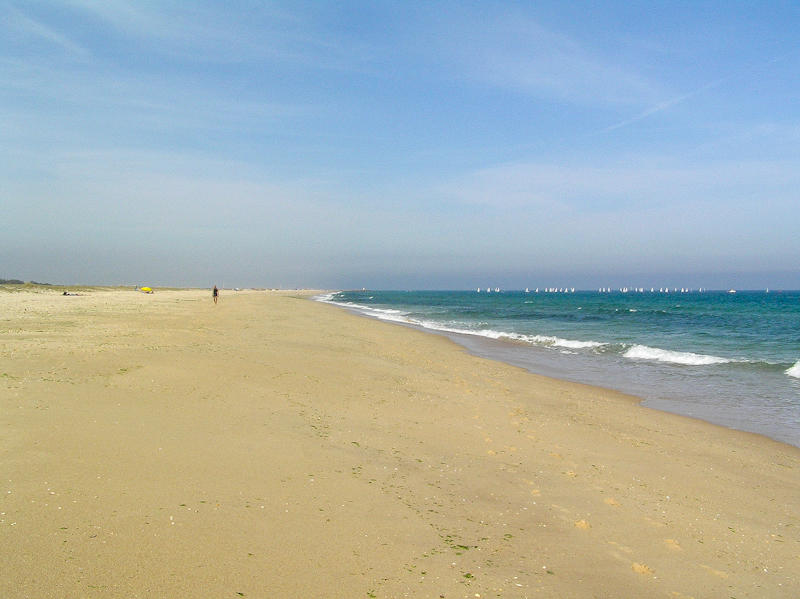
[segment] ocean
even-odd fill
[[[640,289],[586,291],[560,290],[500,291],[483,289],[467,291],[341,291],[316,298],[379,319],[413,326],[446,335],[476,355],[504,361],[542,375],[614,389],[641,397],[644,405],[705,420],[736,429],[758,433],[800,447],[800,291],[731,291]]]

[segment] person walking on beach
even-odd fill
[[[214,304],[217,304],[219,292],[217,287],[215,284],[212,291],[212,295]]]

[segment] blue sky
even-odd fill
[[[800,37],[800,5],[795,2],[252,2],[0,1],[0,246],[0,276],[64,283],[420,288],[641,285],[800,288]]]

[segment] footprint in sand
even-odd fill
[[[668,548],[674,551],[680,551],[683,549],[682,548],[676,540],[672,539],[665,539],[664,542]]]
[[[629,547],[620,544],[614,541],[608,541],[608,545],[609,544],[615,547],[624,553],[629,555],[633,553],[633,549]],[[613,550],[612,555],[619,559],[623,559],[627,562],[627,558],[623,558],[618,552],[614,551]]]
[[[665,523],[646,516],[642,519],[652,526],[659,528],[664,528],[668,525]]]
[[[710,573],[720,578],[728,578],[728,573],[714,569],[709,566],[701,564],[701,567],[705,569]]]

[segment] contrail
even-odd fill
[[[646,118],[652,115],[672,107],[685,101],[707,90],[716,87],[734,76],[730,75],[710,82],[692,91],[659,103],[649,108],[635,116],[612,125],[601,130],[597,133],[606,133],[623,127]]]
[[[707,83],[692,91],[659,103],[632,117],[600,130],[597,134],[609,132],[626,126],[639,121],[657,113],[661,112],[685,101],[709,89],[716,87],[742,73],[737,72]],[[767,66],[779,61],[794,53],[795,50],[785,53],[759,64],[758,66]],[[751,70],[752,68],[743,70]]]

